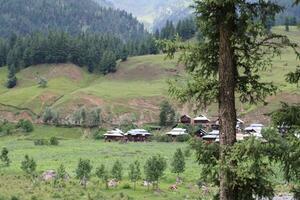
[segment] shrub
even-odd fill
[[[171,137],[167,135],[157,135],[153,137],[153,141],[154,140],[158,142],[173,142],[173,141],[172,137]]]
[[[112,177],[118,180],[118,181],[122,180],[122,175],[123,169],[122,164],[118,159],[114,164],[111,171]]]
[[[48,83],[48,80],[47,79],[43,77],[39,77],[38,80],[38,84],[40,88],[46,88]]]
[[[39,146],[48,145],[49,143],[47,140],[43,139],[38,139],[34,140],[34,145]]]
[[[37,166],[36,163],[33,158],[31,158],[27,155],[25,155],[24,159],[21,163],[21,169],[27,174],[33,176],[35,175],[36,167]]]
[[[53,123],[58,124],[59,119],[59,115],[58,112],[57,112],[49,107],[47,107],[44,112],[42,116],[42,119],[44,123]]]
[[[34,127],[31,121],[23,119],[20,119],[22,120],[18,120],[20,121],[18,122],[16,127],[19,128],[21,128],[23,131],[29,133],[27,132],[32,132],[34,129]]]
[[[137,128],[138,127],[134,124],[130,122],[125,122],[120,125],[120,129],[124,131],[125,132],[129,131],[129,130]]]
[[[100,140],[104,139],[104,135],[107,131],[107,129],[103,128],[101,128],[99,129],[93,133],[93,138],[96,140]]]
[[[0,131],[1,135],[2,135],[4,136],[13,134],[15,128],[13,124],[6,122],[5,122],[1,125],[0,126]]]
[[[122,189],[131,189],[131,188],[130,184],[126,183],[122,186]]]
[[[179,135],[181,136],[177,136],[176,139],[177,142],[186,142],[190,140],[191,138],[191,136],[189,135]]]
[[[59,141],[58,138],[54,137],[51,137],[50,140],[50,145],[56,146],[59,145]]]
[[[11,161],[10,160],[8,156],[9,152],[7,148],[4,147],[1,152],[0,158],[1,162],[5,165],[3,166],[9,166]]]

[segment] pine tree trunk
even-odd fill
[[[220,200],[234,200],[234,192],[229,186],[230,181],[230,177],[228,173],[221,168],[225,165],[226,155],[228,148],[234,144],[236,140],[236,120],[235,97],[235,70],[236,68],[234,60],[234,52],[231,43],[231,39],[234,29],[234,20],[235,10],[234,5],[230,4],[226,4],[222,9],[221,14],[224,18],[220,20],[219,28],[220,32],[219,62],[219,80],[220,84],[219,93],[219,109],[220,131],[220,157],[221,161],[220,178]]]

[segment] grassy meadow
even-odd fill
[[[78,128],[63,128],[44,126],[35,126],[35,130],[28,134],[20,133],[10,136],[0,137],[0,148],[6,147],[9,151],[9,156],[12,161],[10,167],[0,167],[0,200],[10,200],[13,195],[21,200],[29,200],[33,199],[46,200],[58,199],[65,200],[72,200],[76,199],[85,200],[106,200],[110,199],[123,200],[127,199],[138,200],[142,199],[149,200],[162,200],[205,199],[209,200],[216,191],[216,188],[208,186],[208,192],[197,186],[199,180],[201,168],[196,162],[192,150],[186,160],[186,165],[185,172],[180,176],[184,179],[183,184],[178,186],[178,190],[173,191],[168,188],[176,182],[176,175],[172,173],[170,164],[173,154],[178,147],[185,151],[188,147],[188,143],[160,143],[156,142],[142,143],[131,143],[123,144],[116,142],[107,142],[91,139],[84,134],[85,130]],[[133,185],[128,178],[128,172],[129,164],[139,159],[141,165],[142,177],[144,177],[143,168],[146,159],[155,154],[161,154],[167,161],[167,168],[160,182],[160,189],[156,191],[149,189],[141,184],[142,180],[138,182],[136,191],[133,190]],[[34,183],[28,178],[20,168],[21,162],[26,154],[33,158],[37,164],[37,171],[40,176],[46,170],[56,170],[63,163],[67,171],[71,178],[63,188],[54,187],[53,182],[46,182],[39,180]],[[110,172],[113,164],[116,160],[122,161],[123,169],[123,179],[118,187],[107,190],[103,184],[95,175],[95,169],[103,163]],[[79,185],[79,180],[75,178],[75,171],[80,158],[91,160],[93,167],[93,175],[86,189]],[[282,172],[274,165],[275,175],[274,173],[273,182],[277,187],[277,192],[287,191],[287,187],[282,181]],[[60,142],[58,146],[34,146],[34,139],[48,139],[53,136],[58,137]]]
[[[159,143],[155,142],[145,143],[130,143],[126,144],[114,143],[106,143],[103,141],[82,138],[83,132],[81,129],[59,128],[40,126],[36,126],[34,132],[27,135],[19,134],[7,137],[2,137],[0,141],[0,148],[7,147],[10,151],[9,156],[12,162],[9,168],[0,168],[0,199],[10,199],[13,195],[23,200],[31,199],[35,197],[42,200],[55,199],[141,199],[195,199],[201,196],[205,199],[201,190],[196,186],[199,176],[201,168],[195,163],[193,155],[186,159],[186,172],[182,175],[184,182],[177,191],[172,191],[168,188],[176,182],[176,175],[171,173],[170,164],[173,154],[177,148],[187,149],[188,143]],[[25,177],[20,167],[25,154],[33,157],[37,164],[37,170],[40,175],[43,171],[52,169],[56,170],[60,164],[64,164],[68,173],[73,177],[75,176],[75,170],[80,158],[91,160],[93,167],[93,172],[95,172],[95,168],[103,164],[110,170],[113,164],[116,160],[120,160],[123,165],[124,171],[124,179],[118,187],[114,189],[105,190],[103,186],[94,175],[86,190],[79,185],[79,180],[72,178],[64,189],[54,188],[51,183],[39,182],[33,185],[30,180]],[[142,181],[140,181],[136,191],[132,189],[124,189],[123,186],[129,184],[132,186],[128,179],[128,165],[138,159],[141,163],[141,169],[143,172],[143,167],[146,159],[150,156],[160,154],[168,161],[168,167],[161,181],[160,187],[160,191],[148,191],[147,187],[141,186]],[[52,136],[60,137],[60,144],[57,146],[34,146],[33,139],[48,139]],[[211,192],[215,191],[212,187]],[[124,198],[121,197],[123,193]]]

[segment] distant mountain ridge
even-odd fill
[[[109,7],[113,5],[107,0],[25,0],[0,0],[0,37],[8,37],[13,33],[24,35],[37,31],[42,32],[47,32],[50,30],[55,30],[64,31],[73,34],[79,34],[84,32],[91,33],[101,33],[114,35],[124,40],[144,38],[147,34],[144,29],[144,25],[142,24],[130,14],[125,11],[115,10]]]
[[[131,13],[135,16],[142,22],[150,29],[154,30],[161,27],[167,20],[177,21],[178,20],[185,17],[191,13],[191,9],[188,8],[192,4],[193,0],[150,0],[152,1],[144,0],[106,0],[113,3],[114,7],[125,10]]]
[[[148,29],[155,31],[155,29],[160,28],[165,25],[166,21],[170,20],[176,23],[180,19],[186,18],[193,13],[193,9],[189,7],[193,4],[194,0],[131,0],[104,0],[109,2],[116,8],[124,10],[131,13],[135,16],[142,22],[143,22]],[[284,12],[279,14],[276,18],[276,24],[284,24],[285,18],[288,17],[296,17],[297,21],[300,22],[300,6],[292,6],[292,0],[274,0],[287,9]],[[97,1],[104,1],[102,0],[94,0]]]

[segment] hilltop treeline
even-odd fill
[[[0,40],[0,66],[8,65],[9,75],[7,85],[8,88],[14,87],[16,84],[15,72],[32,65],[47,63],[65,63],[70,62],[82,67],[87,67],[89,72],[105,74],[117,71],[116,70],[116,61],[120,59],[124,61],[130,55],[136,55],[153,54],[157,53],[157,50],[154,39],[150,36],[146,39],[142,41],[132,41],[125,43],[120,39],[116,37],[107,35],[81,34],[78,36],[71,36],[70,34],[62,32],[51,32],[47,34],[37,33],[23,37],[12,35],[9,40]]]
[[[143,39],[148,35],[144,28],[143,24],[139,23],[137,19],[130,14],[124,11],[117,10],[102,7],[92,0],[9,0],[0,0],[0,37],[9,38],[11,34],[15,33],[18,35],[26,35],[38,31],[42,31],[43,33],[47,33],[51,30],[61,31],[70,33],[72,35],[77,35],[83,33],[100,33],[113,35],[120,38],[125,41],[132,39]]]
[[[179,20],[177,24],[175,26],[172,21],[167,21],[164,27],[160,30],[156,30],[155,35],[156,38],[163,39],[172,39],[177,35],[179,35],[183,40],[187,40],[195,36],[195,35],[197,31],[196,23],[194,19],[195,18],[190,17],[182,20]]]

